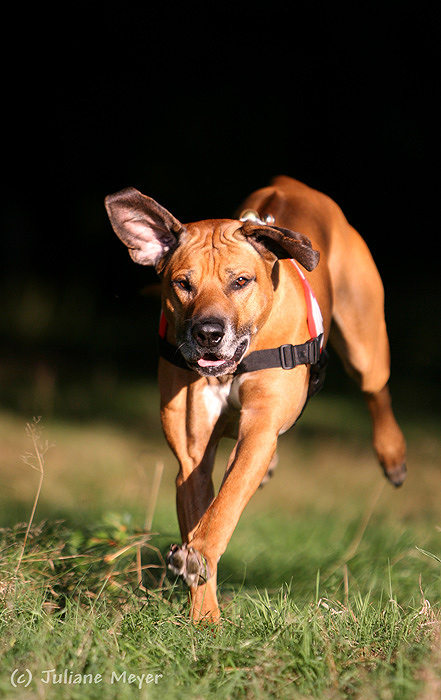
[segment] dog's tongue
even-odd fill
[[[202,358],[198,360],[198,365],[201,367],[214,367],[219,366],[225,363],[225,360],[210,360]]]

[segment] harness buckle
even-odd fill
[[[309,345],[308,352],[308,364],[314,365],[318,362],[320,358],[320,354],[321,340],[322,334],[312,340]]]
[[[290,344],[285,344],[279,347],[280,359],[281,365],[284,370],[288,370],[292,369],[297,365],[296,358],[294,354],[294,347]]]

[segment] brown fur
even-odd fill
[[[392,413],[387,383],[389,376],[389,347],[384,316],[383,285],[366,243],[347,221],[339,207],[326,196],[293,179],[278,176],[271,185],[252,194],[242,207],[275,216],[275,226],[264,227],[235,220],[207,220],[184,226],[159,205],[131,189],[107,198],[107,208],[115,231],[129,247],[133,258],[145,264],[154,264],[162,275],[163,309],[168,321],[168,341],[180,347],[192,369],[180,369],[161,358],[159,365],[162,422],[165,435],[180,464],[177,480],[177,510],[183,545],[173,547],[168,558],[171,570],[182,575],[190,586],[193,618],[217,621],[220,615],[216,594],[216,574],[218,562],[248,501],[275,463],[278,435],[294,424],[306,401],[310,367],[303,365],[291,370],[267,369],[233,377],[234,365],[243,347],[248,352],[289,343],[298,344],[309,340],[304,292],[295,268],[283,258],[293,256],[309,270],[304,272],[314,291],[324,317],[325,336],[338,352],[348,373],[353,377],[365,395],[372,418],[374,446],[386,476],[397,486],[405,479],[405,441]],[[224,434],[237,437],[219,493],[215,496],[212,483],[212,472],[217,443]]]

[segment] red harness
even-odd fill
[[[301,279],[304,291],[307,309],[307,321],[309,332],[312,339],[322,335],[321,346],[321,350],[323,347],[324,327],[322,314],[317,300],[310,284],[301,270],[295,261],[291,259],[290,261],[296,269]]]

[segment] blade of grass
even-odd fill
[[[30,467],[39,471],[40,475],[36,493],[33,504],[33,506],[22,546],[17,565],[14,571],[14,577],[18,574],[33,521],[41,491],[44,478],[44,457],[49,447],[47,444],[45,448],[43,448],[40,441],[41,435],[41,429],[37,427],[41,421],[41,417],[35,418],[34,416],[33,423],[28,423],[26,427],[26,433],[32,443],[33,449],[33,453],[28,453],[22,457],[23,461]],[[36,464],[32,464],[35,458]]]

